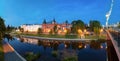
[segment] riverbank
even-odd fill
[[[3,47],[4,57],[4,61],[27,61],[25,59],[16,52],[16,50],[14,50],[14,49],[9,43],[4,40],[2,43],[3,43]]]
[[[105,42],[107,40],[105,39],[72,39],[60,38],[49,38],[43,37],[31,36],[21,35],[20,38],[25,38],[23,37],[28,38],[36,39],[43,40],[54,41],[52,40],[61,41],[65,41],[78,42],[78,41],[83,42],[89,42],[94,41]]]
[[[78,37],[78,35],[56,35],[58,34],[54,35],[44,34],[33,34],[23,33],[25,34],[21,33],[19,34],[14,34],[17,35],[32,36],[40,37],[49,38],[57,38],[70,39],[90,39],[90,40],[94,39],[92,40],[97,39],[106,39],[106,34],[98,36],[94,35],[86,35],[82,38]]]

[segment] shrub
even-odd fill
[[[31,52],[27,53],[26,53],[25,57],[27,61],[35,61],[42,55],[40,53],[34,54]]]
[[[57,57],[58,56],[58,52],[56,51],[52,51],[52,55],[53,57]]]
[[[62,60],[65,61],[78,61],[77,57],[75,56],[71,57],[68,57]]]

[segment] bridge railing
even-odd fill
[[[120,53],[119,48],[117,43],[113,38],[108,30],[106,30],[107,34],[111,41],[116,53],[119,61],[120,61]],[[111,51],[111,53],[112,53],[112,52]]]

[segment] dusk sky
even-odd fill
[[[82,20],[86,23],[89,23],[90,20],[98,20],[104,25],[105,25],[106,19],[105,14],[106,16],[106,13],[110,10],[111,0],[0,0],[0,16],[4,19],[6,24],[8,25],[9,23],[9,25],[18,26],[24,24],[42,24],[43,20],[46,19],[47,21],[51,21],[55,18],[58,23],[62,23],[66,20],[68,20],[70,24],[73,20],[78,20],[78,19]],[[120,0],[114,0],[113,10],[112,11],[109,21],[110,24],[115,23],[119,21],[120,21]]]

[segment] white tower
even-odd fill
[[[108,27],[108,21],[112,11],[113,5],[114,0],[112,0],[111,6],[109,12],[107,12],[106,17],[106,27]]]

